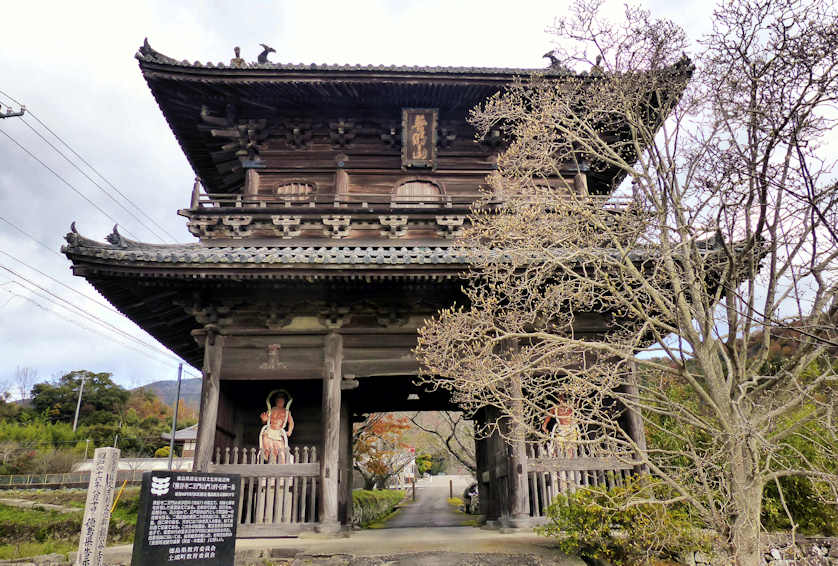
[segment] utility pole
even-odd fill
[[[0,112],[0,119],[6,118],[17,117],[23,116],[27,108],[23,105],[21,105],[18,112],[14,112],[8,105],[4,114],[1,110]]]
[[[173,414],[169,449],[168,462],[168,469],[170,472],[172,468],[174,449],[175,437],[177,422],[181,386],[182,368],[183,364],[179,362],[178,370],[178,374],[176,392],[176,396]]]
[[[86,375],[82,374],[81,378],[81,382],[75,414],[73,425],[73,433],[77,430],[78,421],[82,397],[85,381]]]

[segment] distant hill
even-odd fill
[[[182,405],[197,411],[200,405],[201,383],[201,378],[192,378],[190,379],[183,379],[181,383],[181,394]],[[169,406],[173,406],[175,402],[177,380],[162,380],[153,382],[136,389],[145,389],[153,391],[162,402]]]

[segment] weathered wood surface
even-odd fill
[[[581,457],[579,458],[533,458],[528,461],[528,470],[533,471],[541,472],[564,471],[619,470],[630,470],[634,468],[634,463],[611,457],[595,458]]]
[[[320,521],[322,530],[334,530],[339,529],[338,502],[341,392],[343,347],[342,336],[335,331],[325,337],[324,349],[323,404],[322,415],[323,447],[321,458],[321,474]]]
[[[315,477],[319,475],[320,467],[319,463],[308,463],[306,464],[230,464],[226,465],[222,464],[210,464],[208,468],[208,472],[225,473],[234,473],[246,477],[264,477],[268,476],[285,477]]]
[[[210,331],[205,336],[203,376],[197,438],[193,467],[194,471],[206,471],[211,460],[215,442],[217,418],[220,390],[220,373],[223,355],[225,337]]]
[[[286,455],[286,459],[295,463],[278,463],[276,454],[271,454],[270,460],[265,462],[257,448],[225,450],[222,463],[211,464],[208,469],[215,472],[234,473],[242,475],[242,486],[240,498],[239,537],[256,537],[286,536],[314,528],[318,519],[313,503],[316,499],[320,466],[316,447],[296,446]]]

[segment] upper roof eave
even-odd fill
[[[302,76],[312,78],[319,77],[335,79],[352,79],[377,78],[382,76],[437,79],[454,76],[459,81],[480,80],[478,81],[495,80],[501,82],[508,82],[516,77],[537,74],[557,78],[586,76],[586,73],[578,74],[568,70],[548,68],[526,68],[439,66],[372,65],[277,63],[245,63],[243,67],[233,66],[223,62],[206,62],[182,60],[178,61],[151,48],[146,39],[135,55],[143,71],[164,71],[172,75],[212,77],[219,80],[247,78],[282,79],[298,79]]]

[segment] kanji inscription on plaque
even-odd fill
[[[240,476],[222,474],[176,472],[146,472],[143,476],[140,506],[133,550],[132,566],[170,565],[175,566],[233,566],[235,554],[235,537],[238,520],[238,509],[240,486]]]
[[[434,108],[403,108],[402,113],[402,166],[406,168],[434,168],[436,164],[436,157],[438,110]]]

